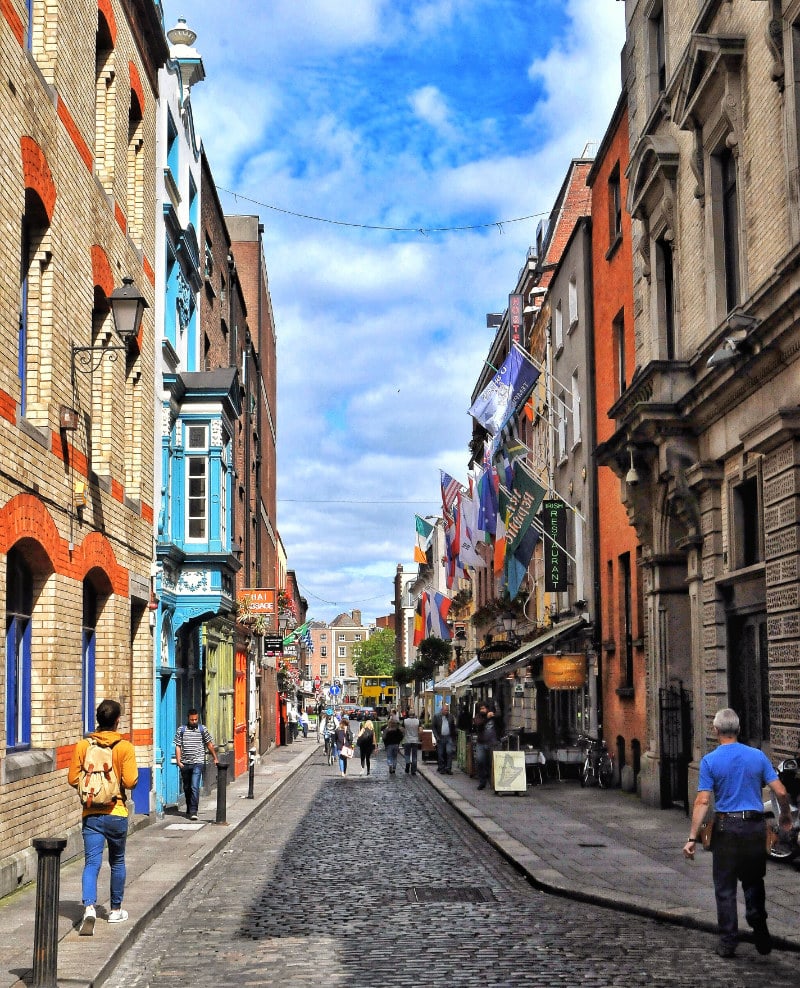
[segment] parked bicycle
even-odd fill
[[[607,788],[611,786],[613,778],[613,762],[605,741],[586,735],[581,735],[578,739],[584,750],[584,760],[581,771],[580,778],[581,787],[597,785],[601,788]]]

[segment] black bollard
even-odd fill
[[[249,777],[247,799],[254,799],[254,785],[256,748],[251,748],[249,752]]]
[[[37,882],[33,962],[33,988],[57,988],[58,927],[60,884],[60,858],[68,840],[61,838],[33,839],[33,846],[37,853]]]
[[[227,776],[228,764],[220,760],[217,767],[217,797],[216,824],[227,825],[226,812],[227,784]]]

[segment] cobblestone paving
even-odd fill
[[[408,988],[437,983],[453,988],[579,985],[584,988],[678,985],[731,988],[769,982],[796,983],[796,955],[777,952],[763,959],[745,942],[734,960],[722,960],[714,954],[714,936],[543,894],[531,888],[421,778],[388,775],[381,757],[369,777],[360,777],[355,764],[345,780],[318,755],[260,812],[143,933],[105,983],[106,988],[169,988],[190,983],[195,988],[238,986]]]

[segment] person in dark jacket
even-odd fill
[[[473,722],[473,727],[477,734],[475,752],[475,756],[478,779],[478,790],[485,789],[490,776],[492,753],[497,747],[499,737],[495,720],[495,710],[483,701],[479,706],[479,710]]]
[[[395,717],[391,717],[383,733],[382,737],[385,747],[387,764],[390,776],[396,774],[396,768],[399,748],[404,736],[404,731]]]
[[[356,744],[360,750],[361,768],[361,774],[363,775],[366,768],[366,775],[370,775],[371,767],[370,761],[372,753],[376,747],[376,740],[374,724],[372,720],[368,719],[363,724],[356,738]]]
[[[343,750],[346,746],[349,750],[353,745],[353,736],[349,725],[349,721],[347,717],[343,717],[340,722],[335,734],[335,744],[338,757],[340,773],[342,777],[346,776],[349,757],[343,754]]]
[[[438,772],[442,774],[452,774],[452,762],[456,747],[456,722],[447,702],[443,702],[440,711],[435,714],[432,720],[432,729],[436,742],[437,750]]]

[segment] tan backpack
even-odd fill
[[[96,738],[90,737],[88,746],[82,761],[78,790],[81,802],[85,808],[110,808],[121,795],[120,783],[113,766],[112,749],[119,742],[119,738],[110,745],[103,745]]]

